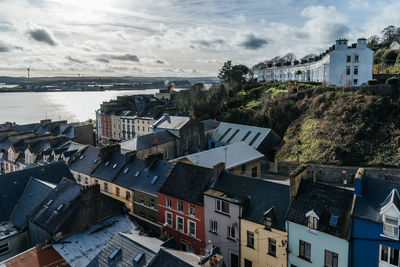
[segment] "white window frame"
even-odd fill
[[[227,238],[232,239],[236,239],[236,230],[234,226],[229,226],[228,224],[227,229]],[[234,234],[233,236],[232,234],[232,230]]]
[[[191,204],[189,204],[189,215],[194,216],[195,216],[195,206]]]
[[[396,249],[394,248],[380,244],[379,247],[379,266],[382,267],[395,267],[399,266],[400,259],[400,255],[399,256],[399,261],[398,263],[394,265],[390,263],[390,261],[391,253]],[[382,258],[382,249],[383,247],[387,247],[388,250],[387,255],[387,261],[383,261]],[[399,253],[400,254],[400,251]]]
[[[383,218],[383,234],[388,237],[393,238],[394,238],[397,240],[398,240],[399,234],[399,219],[395,217],[384,215]],[[387,219],[392,220],[397,220],[397,225],[394,223],[389,223],[388,224]]]
[[[165,223],[168,225],[166,226],[173,227],[173,214],[169,212],[166,211],[165,214]],[[168,216],[169,214],[170,216],[171,223],[169,223]]]
[[[308,219],[308,228],[313,230],[317,230],[318,226],[318,218],[314,216],[309,216]]]
[[[172,206],[172,200],[168,197],[166,197],[166,206],[171,208]]]
[[[210,227],[209,231],[213,233],[217,233],[218,229],[218,222],[214,220],[211,220],[210,218],[210,223],[209,227]]]
[[[188,226],[187,224],[188,229],[187,231],[188,235],[195,237],[196,237],[196,222],[189,220],[188,221]],[[190,224],[193,223],[194,225],[194,233],[193,235],[190,231]]]
[[[184,207],[183,209],[184,204],[183,206],[183,201],[179,201],[178,199],[177,204],[177,211],[178,211],[183,213],[184,211]],[[182,206],[180,210],[180,203]]]
[[[215,210],[218,212],[225,214],[229,214],[229,202],[218,199],[216,199],[215,206]],[[223,203],[227,203],[228,211],[223,211]]]
[[[176,215],[176,229],[177,231],[185,233],[184,232],[185,226],[184,227],[185,222],[184,224],[184,218],[180,216]],[[182,219],[182,229],[179,229],[179,219]]]

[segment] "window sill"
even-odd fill
[[[218,235],[217,232],[209,231],[209,233],[211,233],[215,235]]]
[[[254,246],[252,246],[246,245],[247,248],[250,248],[255,250]]]
[[[306,257],[300,255],[297,257],[308,262],[312,263],[311,259],[306,258]]]
[[[269,256],[277,258],[276,254],[267,253]]]
[[[387,235],[383,233],[384,234],[380,234],[381,237],[384,237],[390,239],[399,241],[398,240],[400,239],[398,237],[394,236]]]
[[[229,213],[226,213],[221,211],[215,210],[216,213],[229,217],[230,217]]]
[[[236,238],[230,237],[228,235],[227,239],[231,241],[236,242]]]

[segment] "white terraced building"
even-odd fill
[[[348,40],[342,39],[336,40],[336,44],[332,46],[324,53],[314,58],[311,58],[307,61],[304,60],[300,61],[287,62],[283,64],[279,63],[260,66],[258,73],[258,81],[290,81],[288,80],[321,82],[325,84],[331,84],[339,86],[354,85],[362,85],[372,78],[373,51],[366,47],[366,39],[361,38],[356,41],[358,42],[348,46]]]

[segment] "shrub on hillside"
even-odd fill
[[[390,65],[394,65],[396,61],[396,59],[398,55],[398,51],[396,50],[387,50],[382,56],[382,60],[385,64]]]
[[[378,84],[377,80],[376,79],[372,79],[367,81],[367,85],[369,85],[369,86]]]
[[[373,60],[374,64],[377,64],[382,63],[381,60],[382,55],[386,52],[385,51],[384,49],[380,49],[376,51],[373,56]]]
[[[396,86],[400,84],[400,80],[399,79],[395,77],[393,77],[389,78],[386,82],[386,84],[393,86]]]
[[[396,60],[396,64],[399,65],[400,65],[400,54],[399,52]]]

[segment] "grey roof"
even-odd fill
[[[272,131],[271,129],[245,125],[235,124],[231,123],[221,122],[215,130],[211,139],[216,141],[225,143],[229,144],[236,143],[241,141],[245,142],[254,148],[258,148],[258,147],[263,141]]]
[[[186,123],[190,121],[190,119],[189,117],[181,116],[174,116],[164,115],[164,116],[154,123],[153,126],[159,129],[176,130],[178,130],[182,128]]]
[[[134,158],[128,163],[115,179],[113,182],[114,183],[123,187],[131,189],[135,189],[155,195],[157,195],[160,187],[162,183],[163,183],[172,167],[172,163],[163,160],[157,159],[151,164],[150,168],[145,168],[145,161],[137,158]],[[154,177],[158,176],[153,184],[151,183]]]
[[[35,178],[30,178],[29,182],[28,182],[24,191],[21,195],[12,213],[11,214],[10,219],[20,230],[24,230],[27,225],[27,218],[31,211],[39,205],[48,195],[55,186],[55,185],[43,182]]]
[[[329,234],[342,238],[347,239],[350,229],[350,216],[353,200],[353,191],[324,184],[318,183],[313,183],[312,181],[302,180],[298,190],[297,196],[293,199],[288,212],[287,219],[292,222],[306,226],[308,225],[308,219],[305,215],[312,210],[317,214],[319,218],[317,230]],[[331,226],[330,221],[331,216],[338,216],[337,227]]]
[[[163,242],[159,239],[143,236],[138,235],[140,234],[129,234],[119,233],[110,240],[96,257],[89,265],[90,267],[99,266],[124,266],[128,267],[133,265],[133,261],[137,255],[142,255],[137,265],[133,266],[148,266],[160,249]],[[114,256],[111,260],[110,257],[114,252]]]
[[[138,151],[156,146],[155,145],[154,141],[156,137],[157,139],[157,144],[160,145],[164,144],[178,140],[178,138],[167,130],[163,130],[156,133],[152,133],[144,135],[139,136],[127,141],[122,142],[120,143],[121,147],[121,149],[132,151]]]
[[[92,173],[92,177],[98,178],[102,180],[111,182],[122,169],[123,169],[126,162],[126,158],[125,155],[118,153],[113,153],[113,154],[102,162],[100,164]]]
[[[393,182],[377,179],[368,176],[362,178],[362,197],[357,196],[355,202],[353,216],[358,218],[367,220],[378,223],[382,223],[382,219],[380,214],[380,210],[383,206],[387,204],[390,199],[391,194],[394,188],[395,189],[400,192],[400,184]]]
[[[171,171],[162,185],[159,192],[168,195],[199,205],[203,205],[203,192],[209,188],[211,179],[213,174],[213,170],[206,168],[181,162],[177,162]]]
[[[99,148],[91,146],[88,146],[69,166],[69,168],[73,171],[89,175],[93,172],[94,168],[98,165],[99,157]]]
[[[198,264],[201,260],[202,259],[200,257],[192,253],[177,250],[166,248],[162,248],[159,252],[150,266],[153,267],[186,267],[201,266]]]
[[[57,232],[58,230],[73,212],[76,206],[79,205],[79,201],[77,201],[80,197],[81,193],[80,186],[72,181],[63,180],[31,213],[30,220],[44,229],[49,233],[53,234]]]
[[[194,164],[208,168],[212,168],[217,163],[221,162],[225,162],[227,171],[228,170],[236,167],[264,157],[265,156],[244,142],[239,142],[233,144],[204,151],[197,153],[184,156],[179,159],[186,158]]]
[[[18,200],[25,189],[27,184],[31,177],[34,177],[43,181],[48,182],[54,184],[58,184],[64,177],[71,180],[74,180],[73,176],[64,162],[58,162],[46,165],[22,170],[2,175],[1,174],[0,181],[0,221],[8,220]]]

